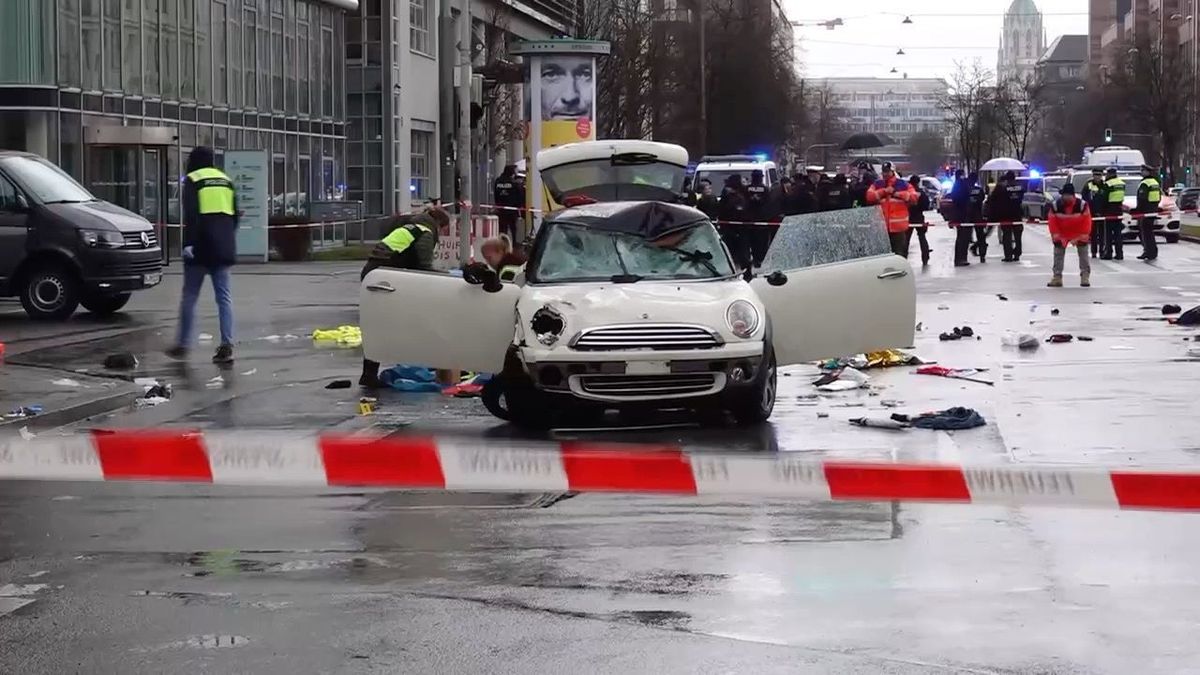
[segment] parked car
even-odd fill
[[[492,413],[522,427],[541,427],[610,410],[655,412],[666,408],[730,413],[740,425],[765,421],[774,409],[778,368],[832,356],[912,344],[916,290],[908,262],[889,253],[882,227],[875,247],[858,228],[852,233],[858,243],[827,264],[808,262],[762,277],[740,274],[712,222],[701,211],[672,203],[682,184],[687,154],[678,146],[646,141],[594,141],[542,151],[538,163],[544,182],[567,203],[595,201],[547,215],[537,232],[525,273],[513,283],[500,283],[489,270],[469,269],[464,277],[378,268],[364,278],[359,299],[366,357],[386,363],[410,363],[496,374],[484,391],[484,403]],[[677,179],[652,195],[645,176],[677,171]],[[684,153],[684,165],[662,161]],[[620,185],[639,196],[630,201]],[[617,200],[599,203],[597,194]],[[555,164],[566,155],[574,161]]]
[[[920,178],[920,184],[921,188],[929,198],[929,202],[931,206],[931,210],[937,209],[942,195],[942,188],[941,184],[935,177],[929,176],[924,176]]]
[[[132,292],[158,285],[162,279],[162,252],[153,226],[143,217],[96,198],[61,169],[40,156],[24,152],[0,151],[0,296],[18,296],[27,314],[34,319],[61,319],[70,316],[80,304],[92,313],[106,315],[118,311],[129,301]]]
[[[1195,212],[1200,204],[1200,187],[1184,187],[1175,198],[1177,207],[1180,211],[1187,212]]]
[[[1164,195],[1160,202],[1159,215],[1155,224],[1155,234],[1163,237],[1167,243],[1177,243],[1180,239],[1180,228],[1182,214],[1175,200],[1169,196]],[[1141,237],[1137,220],[1132,218],[1128,214],[1136,209],[1136,198],[1138,187],[1142,180],[1142,175],[1119,174],[1125,185],[1125,197],[1123,205],[1127,213],[1122,219],[1125,226],[1123,234],[1125,239],[1135,239]],[[1079,171],[1072,174],[1071,181],[1080,195],[1083,187],[1091,178],[1090,172]]]

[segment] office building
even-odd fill
[[[947,93],[948,85],[942,78],[861,78],[848,77],[812,80],[814,88],[828,87],[833,95],[833,102],[842,120],[842,129],[848,133],[867,131],[886,134],[894,140],[900,151],[904,150],[913,134],[919,131],[932,131],[942,135],[946,147],[952,147],[944,112],[939,106],[939,100]]]
[[[190,150],[197,145],[214,146],[219,159],[226,149],[265,149],[271,153],[270,186],[274,215],[303,213],[312,199],[337,199],[344,195],[346,134],[345,111],[344,14],[357,9],[357,0],[4,0],[0,26],[0,147],[32,151],[50,158],[100,196],[158,222],[179,222],[178,179]]]
[[[439,127],[438,0],[365,0],[360,11],[347,13],[345,50],[347,70],[347,197],[362,201],[366,215],[404,212],[440,195],[440,170],[444,137]],[[472,65],[479,67],[507,55],[507,46],[514,41],[545,39],[570,33],[574,3],[566,0],[472,0]],[[487,120],[476,135],[475,154],[482,164],[476,172],[476,195],[486,195],[486,179],[496,173],[491,157],[516,138],[520,108],[516,85],[504,85],[504,91],[487,91]],[[512,121],[489,137],[483,130],[497,118]],[[451,0],[456,23],[462,19],[457,0]]]

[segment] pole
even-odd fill
[[[699,52],[698,57],[700,77],[699,81],[700,153],[702,157],[707,152],[708,130],[707,72],[706,31],[706,24],[704,16],[705,4],[704,0],[698,0],[697,5],[697,11],[699,19]]]
[[[452,204],[455,200],[455,153],[454,131],[455,125],[454,102],[454,66],[457,56],[456,42],[450,0],[443,0],[440,4],[440,10],[438,22],[439,120],[440,176],[440,200],[443,205]]]
[[[459,105],[457,144],[457,170],[460,182],[459,202],[455,204],[459,215],[458,221],[460,254],[460,266],[464,267],[470,262],[471,252],[471,209],[462,207],[462,201],[470,199],[472,192],[472,149],[470,124],[472,64],[471,60],[472,34],[471,0],[461,0],[461,12],[459,17],[458,48],[456,55],[459,71],[459,84],[457,88]],[[443,0],[443,5],[449,5],[449,0]]]

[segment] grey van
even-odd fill
[[[162,252],[153,226],[143,218],[124,209],[98,199],[57,166],[36,154],[0,150],[0,297],[18,296],[27,314],[34,319],[61,319],[70,316],[79,305],[100,316],[118,312],[129,300],[133,291],[154,287],[162,281]]]

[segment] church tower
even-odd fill
[[[1046,49],[1046,42],[1042,14],[1032,0],[1013,0],[1005,14],[998,57],[997,74],[998,83],[1013,79],[1023,80],[1030,79],[1034,76],[1036,63]]]

